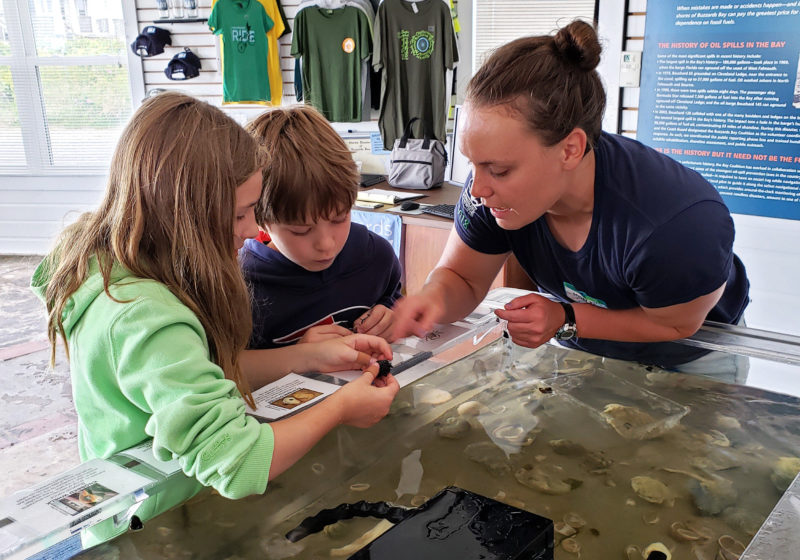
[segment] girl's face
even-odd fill
[[[462,153],[470,160],[473,174],[472,196],[481,200],[495,218],[499,226],[507,230],[516,230],[536,220],[555,207],[567,188],[563,171],[561,143],[551,147],[544,146],[537,136],[530,131],[520,115],[505,107],[477,107],[466,104],[464,108],[464,119],[460,119],[459,135]]]
[[[236,189],[236,207],[234,225],[234,251],[237,252],[243,245],[245,239],[252,238],[258,234],[258,228],[255,220],[254,209],[260,197],[262,188],[262,171],[259,169],[250,177]]]
[[[270,225],[266,228],[271,240],[271,246],[276,249],[287,258],[308,271],[315,272],[329,268],[341,251],[349,236],[351,219],[350,209],[339,214],[316,222],[310,221],[304,223],[292,224],[275,223]]]

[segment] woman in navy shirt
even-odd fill
[[[633,140],[600,131],[606,96],[596,70],[601,50],[595,30],[586,22],[574,21],[553,36],[527,37],[501,46],[469,82],[459,137],[463,153],[471,160],[472,170],[456,209],[455,225],[441,259],[421,292],[400,301],[395,308],[395,336],[425,333],[435,324],[464,318],[483,298],[509,254],[513,253],[538,287],[557,301],[533,293],[517,298],[496,313],[508,322],[508,331],[515,343],[534,348],[554,337],[566,345],[605,356],[648,363],[677,370],[708,351],[664,342],[694,335],[705,319],[737,324],[747,304],[749,285],[742,262],[733,254],[734,224],[717,190],[698,174],[668,157]]]

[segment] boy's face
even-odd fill
[[[287,224],[279,223],[267,225],[265,228],[271,239],[271,244],[283,255],[296,264],[309,271],[314,272],[325,270],[331,266],[346,242],[350,231],[350,209],[333,216],[314,222],[309,221],[305,223],[295,224]]]

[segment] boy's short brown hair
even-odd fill
[[[350,209],[356,199],[360,178],[356,165],[349,150],[342,139],[322,115],[312,107],[305,105],[271,109],[260,115],[245,127],[257,140],[264,151],[263,190],[260,200],[255,209],[256,222],[261,226],[278,223],[303,223],[307,220],[315,221],[337,215]]]

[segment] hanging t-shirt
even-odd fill
[[[287,32],[284,18],[281,8],[277,0],[258,0],[263,7],[269,19],[273,21],[273,25],[267,33],[267,60],[269,87],[271,96],[269,105],[277,106],[281,104],[283,88],[283,81],[278,44],[278,38]],[[220,0],[212,0],[212,9],[215,4]]]
[[[458,60],[457,44],[449,7],[443,0],[424,0],[412,3],[401,0],[386,0],[379,6],[374,29],[374,43],[373,66],[376,70],[383,69],[381,110],[379,125],[385,148],[391,150],[394,140],[401,136],[406,125],[412,117],[421,119],[413,125],[413,135],[417,138],[424,137],[425,131],[442,141],[447,140],[445,131],[449,96],[446,85],[446,70],[451,69]]]
[[[295,18],[291,55],[302,58],[303,96],[307,102],[319,110],[331,122],[357,122],[362,120],[361,64],[371,53],[371,36],[369,22],[363,11],[351,5],[336,9],[308,7],[298,12]]]
[[[268,50],[267,33],[274,25],[259,0],[219,0],[213,6],[208,23],[214,34],[222,35],[223,104],[236,103],[254,103],[267,104],[271,99],[268,77]]]

